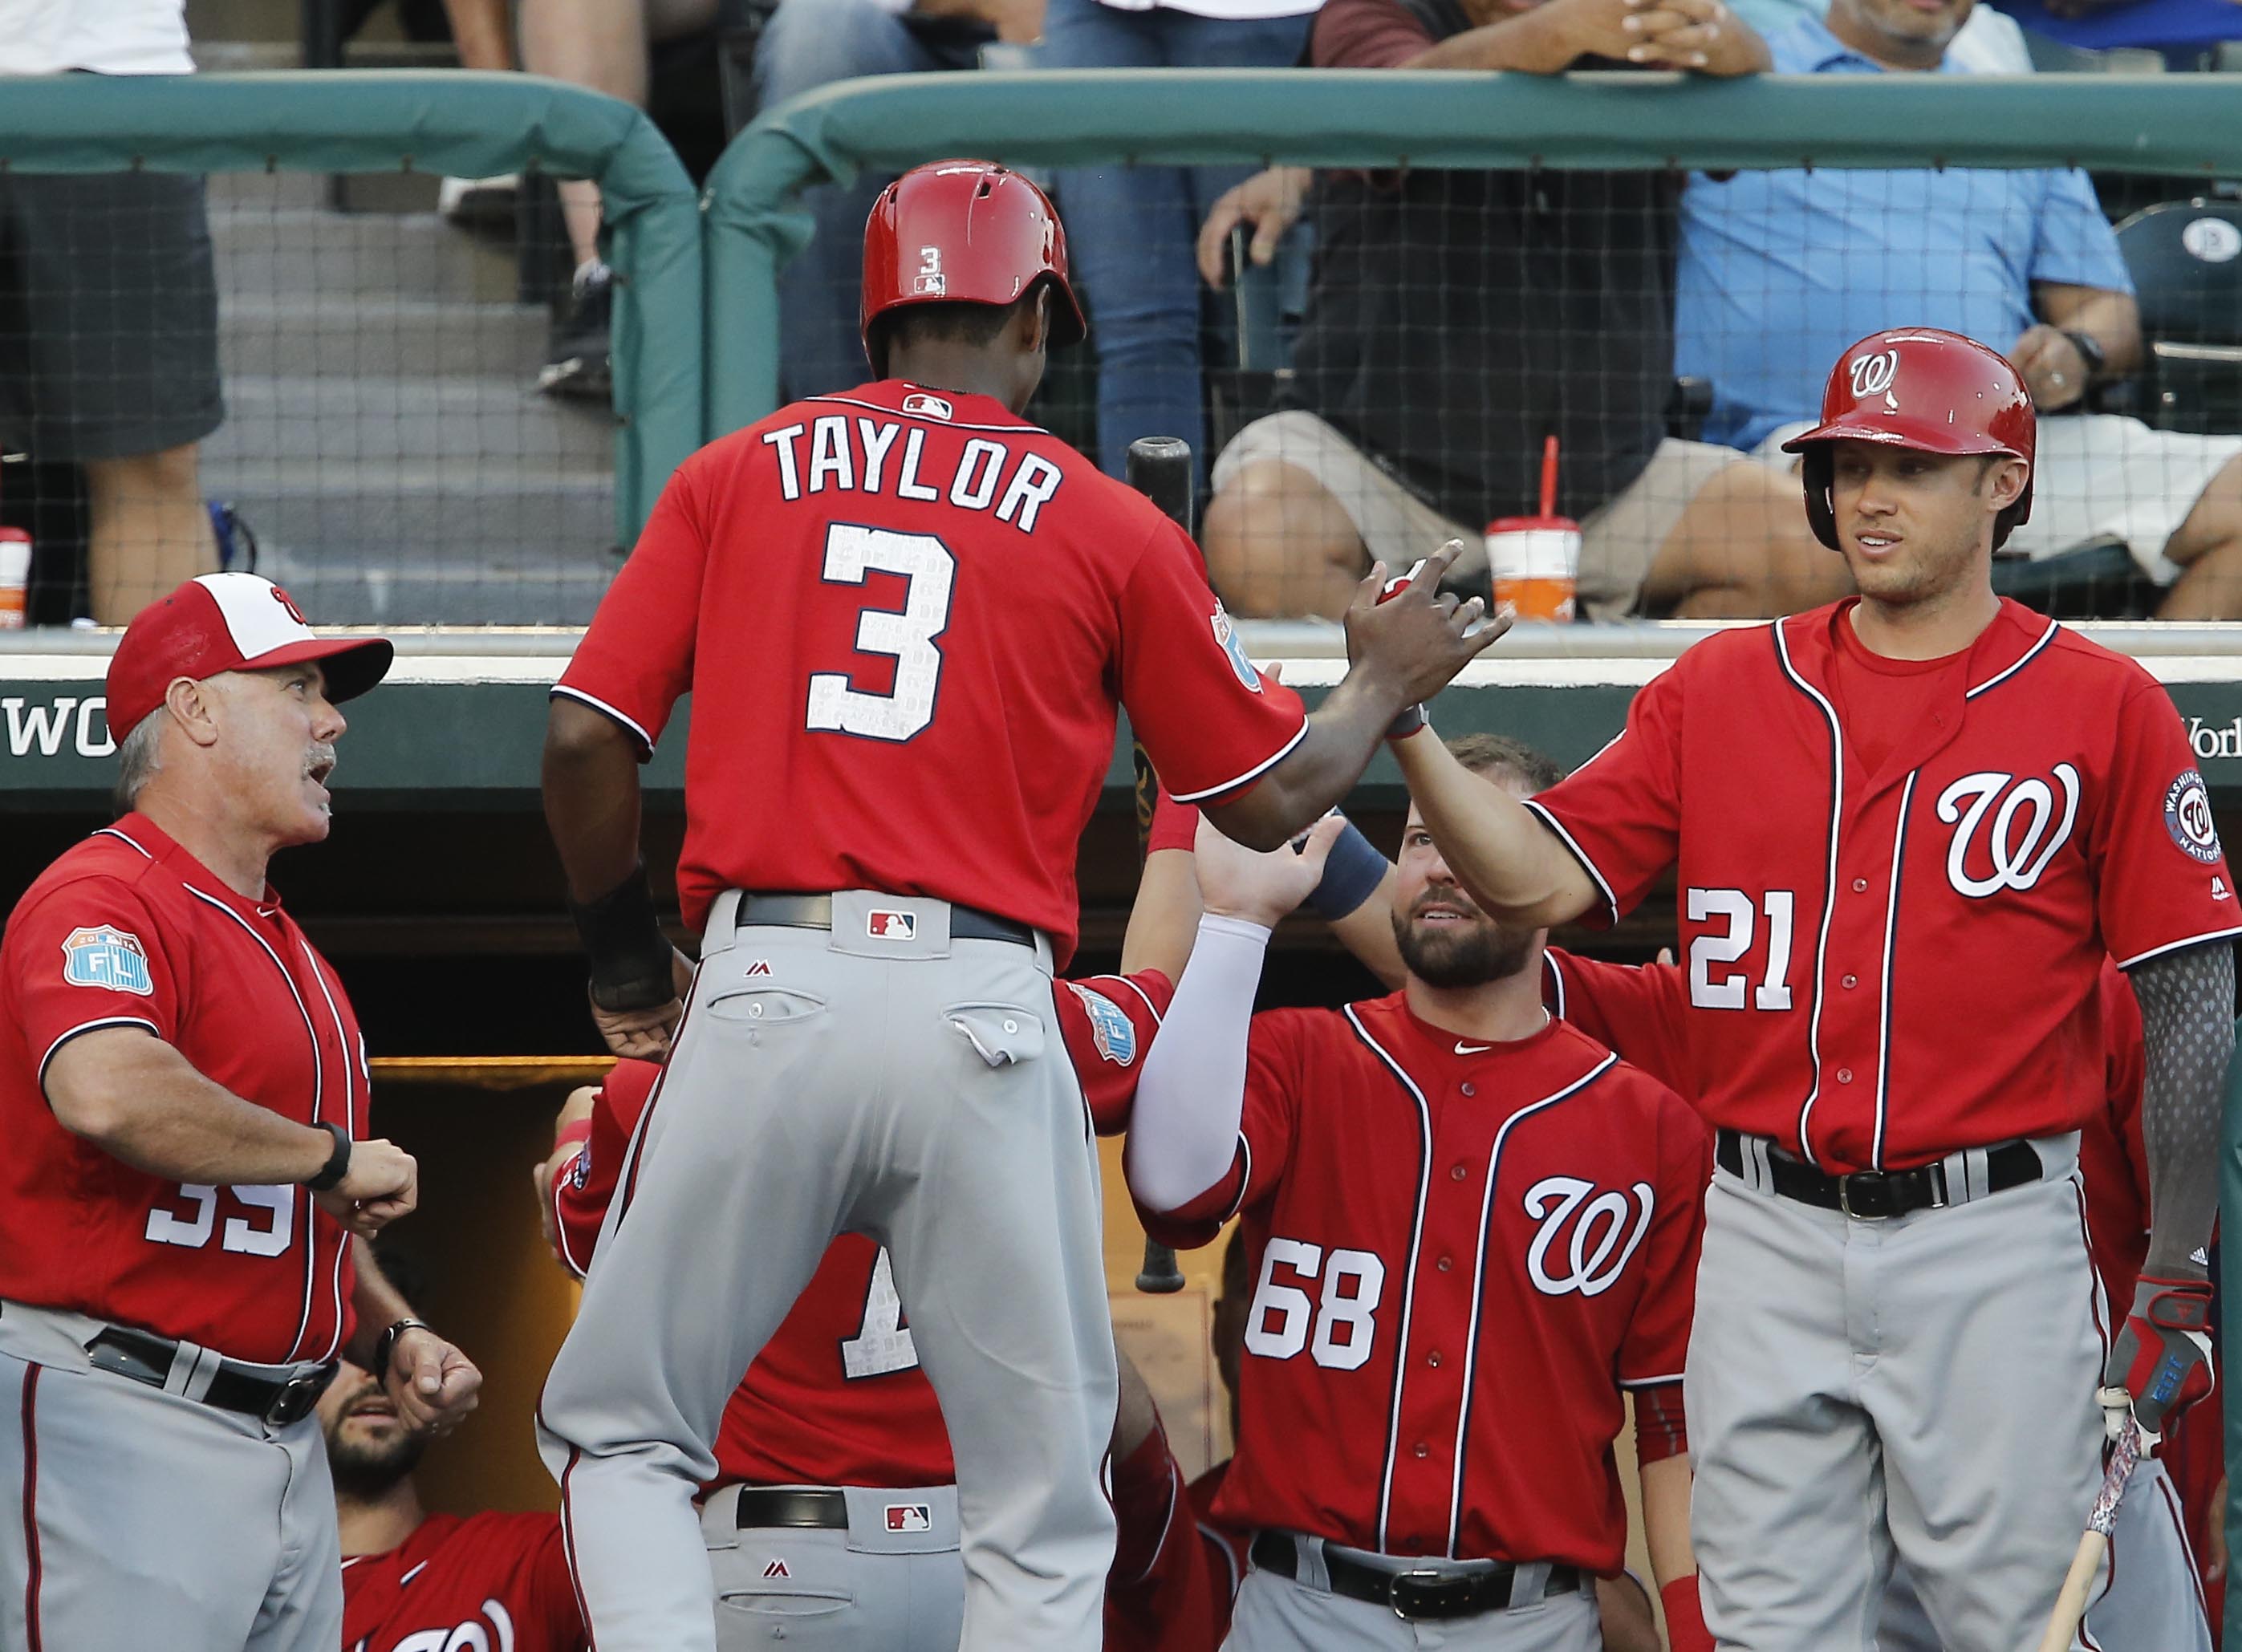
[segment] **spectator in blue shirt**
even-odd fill
[[[2042,417],[2031,519],[2011,539],[2010,549],[2041,558],[2105,534],[2119,536],[2165,594],[2158,613],[2168,619],[2242,617],[2242,438],[2158,432],[2135,420],[2082,411],[2092,382],[2131,372],[2142,352],[2137,308],[2118,244],[2084,175],[2069,170],[1745,171],[1722,181],[1694,175],[1684,194],[1677,289],[1676,372],[1712,380],[1715,400],[1705,438],[1769,456],[1816,412],[1826,366],[1852,340],[1883,327],[1918,324],[1958,330],[2006,352],[2027,380]],[[1831,0],[1826,23],[1803,18],[1767,42],[1779,73],[1965,72],[1946,54],[1972,0]]]

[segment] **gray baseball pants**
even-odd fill
[[[1896,1559],[1903,1560],[1941,1642],[1968,1652],[2030,1652],[2039,1642],[2100,1481],[2103,1305],[2085,1243],[2074,1138],[2040,1143],[2044,1179],[1960,1205],[1883,1220],[1863,1220],[1782,1199],[1722,1168],[1713,1179],[1684,1391],[1695,1472],[1691,1520],[1708,1624],[1720,1645],[1749,1652],[1874,1652],[1880,1607]]]
[[[1601,1652],[1602,1639],[1592,1581],[1577,1593],[1544,1596],[1547,1568],[1539,1564],[1519,1567],[1511,1608],[1443,1621],[1402,1619],[1390,1607],[1332,1594],[1324,1585],[1322,1551],[1327,1547],[1359,1563],[1397,1573],[1454,1564],[1382,1555],[1296,1535],[1299,1571],[1293,1579],[1251,1567],[1238,1595],[1225,1652]]]
[[[310,1415],[284,1428],[91,1367],[84,1345],[104,1328],[97,1320],[0,1303],[0,1647],[24,1652],[91,1652],[162,1647],[167,1652],[335,1652],[342,1634],[343,1597],[333,1491],[319,1420]],[[185,1360],[175,1370],[204,1369],[208,1363]]]
[[[842,1488],[849,1504],[848,1530],[738,1528],[735,1510],[741,1488],[733,1485],[713,1493],[704,1505],[701,1520],[715,1579],[718,1652],[945,1652],[959,1646],[964,1587],[955,1487],[903,1489]],[[929,1513],[924,1529],[892,1530],[884,1510],[899,1507]]]
[[[834,895],[833,930],[735,925],[738,896],[720,897],[668,1070],[634,1139],[574,1328],[553,1366],[540,1412],[540,1447],[560,1485],[570,1557],[601,1652],[714,1652],[713,1576],[691,1497],[715,1469],[710,1448],[724,1404],[840,1231],[863,1232],[888,1248],[923,1366],[940,1398],[956,1457],[966,1589],[962,1645],[977,1652],[1097,1652],[1115,1524],[1100,1481],[1118,1392],[1103,1267],[1098,1165],[1086,1108],[1052,1016],[1048,947],[950,937],[947,903],[854,890]]]

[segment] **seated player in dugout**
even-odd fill
[[[1317,235],[1308,303],[1278,410],[1242,429],[1218,457],[1202,539],[1214,583],[1232,611],[1246,615],[1339,615],[1373,558],[1400,569],[1450,537],[1472,547],[1450,583],[1486,594],[1485,527],[1538,512],[1545,439],[1559,441],[1558,514],[1581,522],[1580,607],[1593,620],[1640,614],[1709,617],[1781,614],[1835,598],[1849,588],[1844,568],[1816,547],[1783,468],[1666,433],[1673,383],[1677,177],[1655,171],[1411,170],[1376,173],[1281,168],[1258,175],[1218,200],[1199,241],[1202,273],[1219,285],[1230,229],[1252,223],[1257,259],[1269,256],[1284,225],[1305,208]],[[1309,57],[1317,68],[1497,70],[1548,75],[1575,68],[1668,69],[1731,77],[1767,69],[1766,45],[1717,0],[1551,0],[1518,9],[1488,0],[1328,0],[1314,23]]]
[[[1254,1532],[1228,1640],[1231,1649],[1416,1646],[1423,1624],[1470,1620],[1473,1645],[1593,1651],[1607,1644],[1594,1580],[1621,1575],[1628,1524],[1612,1448],[1635,1393],[1647,1539],[1677,1649],[1706,1649],[1688,1532],[1690,1472],[1680,1389],[1710,1148],[1708,1132],[1681,1099],[1542,1009],[1539,991],[1541,932],[1499,927],[1448,896],[1454,885],[1413,814],[1395,890],[1393,937],[1406,972],[1400,993],[1339,1010],[1250,1011],[1269,931],[1325,878],[1339,823],[1319,825],[1301,854],[1252,855],[1201,829],[1196,868],[1206,913],[1157,1046],[1147,1056],[1124,1162],[1139,1212],[1171,1243],[1204,1244],[1231,1213],[1242,1212],[1257,1283],[1243,1338],[1238,1450],[1213,1505],[1218,1520]],[[1464,760],[1523,793],[1554,772],[1524,748],[1485,739],[1464,746]]]
[[[1777,169],[1692,175],[1682,195],[1675,347],[1678,369],[1714,386],[1707,437],[1775,463],[1784,463],[1783,444],[1812,424],[1827,365],[1849,341],[1900,319],[1952,330],[2001,348],[2025,381],[2040,416],[2031,511],[2009,537],[2004,554],[2042,560],[2108,535],[2123,541],[2143,573],[2164,592],[2157,616],[2178,620],[2242,618],[2242,436],[2153,429],[2140,419],[2091,409],[2090,393],[2131,374],[2143,357],[2139,311],[2125,259],[2087,175],[2071,169],[1943,167],[1935,170]],[[1830,0],[1824,17],[1802,17],[1769,38],[1779,72],[1836,76],[1967,73],[1952,44],[1972,11],[1972,0]]]
[[[950,1652],[959,1644],[964,1592],[952,1448],[883,1248],[863,1234],[842,1234],[726,1407],[700,1509],[717,1606],[717,1647],[747,1652],[781,1639],[797,1652]],[[1109,1652],[1213,1652],[1227,1615],[1228,1583],[1218,1581],[1149,1391],[1124,1356],[1111,1461],[1118,1543],[1108,1584],[1104,1644]],[[1125,1125],[1143,1055],[1151,1046],[1190,940],[1196,905],[1186,854],[1150,854],[1123,949],[1123,974],[1055,982],[1051,997],[1096,1130],[1108,1135]],[[581,1276],[590,1263],[636,1130],[662,1070],[627,1058],[598,1086],[576,1091],[557,1119],[554,1152],[534,1172],[548,1240],[562,1264]]]
[[[433,1436],[413,1427],[371,1373],[346,1360],[316,1408],[332,1480],[342,1558],[343,1652],[578,1652],[588,1641],[567,1566],[559,1515],[550,1513],[430,1514],[422,1505],[413,1477]],[[417,1300],[423,1293],[413,1258],[384,1249],[380,1259],[394,1287]]]

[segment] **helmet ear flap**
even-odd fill
[[[1831,493],[1834,475],[1834,460],[1827,444],[1809,445],[1802,456],[1801,468],[1806,511],[1810,528],[1817,541],[1831,551],[1839,551]]]

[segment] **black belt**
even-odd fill
[[[1953,1197],[1943,1161],[1905,1171],[1831,1175],[1802,1161],[1769,1152],[1767,1157],[1770,1188],[1780,1197],[1863,1219],[1883,1219],[1967,1201]],[[2039,1155],[2028,1141],[2018,1139],[1986,1148],[1986,1187],[1972,1193],[1975,1198],[2040,1180],[2044,1172]],[[1732,1130],[1716,1132],[1716,1162],[1722,1168],[1742,1177],[1745,1158],[1742,1138]]]
[[[842,1490],[829,1488],[783,1488],[742,1487],[739,1490],[735,1515],[735,1529],[786,1528],[847,1530],[849,1527],[847,1500]]]
[[[792,927],[830,930],[832,927],[832,897],[829,895],[787,894],[743,894],[738,907],[736,927],[762,926]],[[950,903],[949,933],[953,939],[995,940],[1035,947],[1037,932],[1030,926],[959,904]]]
[[[1326,1546],[1324,1560],[1330,1593],[1389,1608],[1404,1620],[1451,1620],[1510,1608],[1517,1568],[1507,1563],[1453,1574],[1428,1568],[1392,1572],[1349,1559]],[[1288,1578],[1298,1578],[1298,1553],[1295,1540],[1286,1533],[1265,1529],[1254,1536],[1249,1558],[1256,1568]],[[1583,1585],[1581,1571],[1573,1566],[1551,1565],[1542,1598],[1579,1592]]]
[[[203,1404],[260,1419],[275,1428],[289,1426],[310,1414],[337,1371],[333,1361],[287,1378],[276,1379],[232,1360],[222,1360],[201,1398]],[[124,1327],[108,1326],[85,1346],[93,1367],[159,1388],[165,1387],[179,1348],[176,1341]]]

